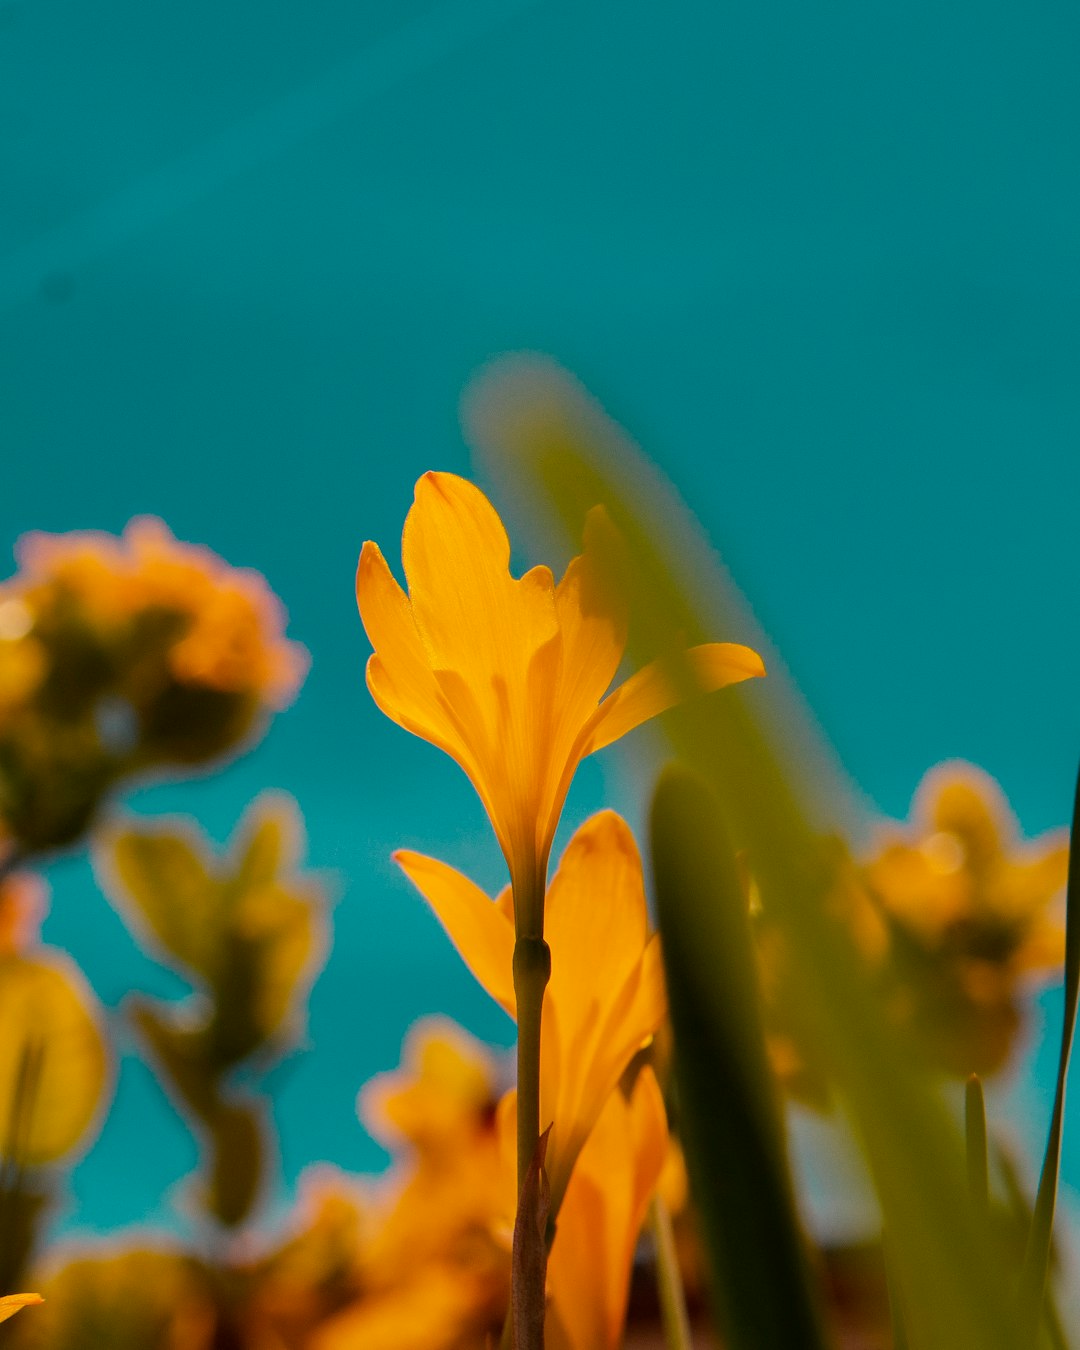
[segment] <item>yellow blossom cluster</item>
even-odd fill
[[[890,994],[896,1014],[912,1022],[939,1061],[951,1072],[989,1074],[1003,1067],[1024,1023],[1023,994],[1034,985],[1058,977],[1064,956],[1064,896],[1069,857],[1067,831],[1055,831],[1030,841],[1023,841],[1003,793],[992,777],[968,764],[950,761],[927,773],[916,792],[908,824],[879,828],[876,850],[863,869],[864,885],[886,921],[891,937]]]
[[[952,760],[927,772],[916,792],[907,823],[877,823],[867,855],[856,859],[839,840],[821,841],[833,881],[830,903],[833,917],[849,931],[888,1016],[913,1031],[933,1064],[951,1076],[990,1075],[1005,1067],[1024,1029],[1028,992],[1059,976],[1064,955],[1064,897],[1069,855],[1067,831],[1054,831],[1030,841],[1023,840],[1004,794],[994,778],[972,765]],[[827,1090],[792,1030],[790,953],[769,916],[757,910],[754,915],[771,1028],[770,1048],[777,1075],[793,1095],[811,1104],[823,1104]]]
[[[270,1234],[251,1225],[274,1166],[273,1115],[263,1076],[300,1039],[312,980],[327,951],[324,887],[302,869],[301,818],[286,797],[258,798],[223,851],[187,822],[114,821],[91,837],[99,882],[144,953],[187,981],[192,996],[171,1004],[132,993],[119,1012],[198,1144],[199,1164],[185,1200],[199,1227],[192,1240],[103,1242],[38,1265],[34,1244],[60,1165],[92,1136],[111,1076],[104,1020],[77,968],[38,938],[47,890],[22,863],[85,835],[110,791],[126,776],[166,764],[199,764],[230,751],[297,692],[307,659],[284,635],[284,612],[262,578],[176,539],[157,520],[135,520],[122,535],[27,536],[19,546],[19,573],[0,587],[0,1166],[0,1263],[9,1289],[39,1270],[45,1307],[11,1326],[9,1344],[31,1350],[435,1350],[618,1350],[626,1345],[629,1289],[648,1216],[651,1261],[673,1346],[683,1283],[700,1290],[717,1268],[706,1203],[700,1246],[691,1210],[704,1188],[692,1122],[707,1134],[740,1084],[742,1048],[718,1071],[715,1113],[694,1111],[681,1076],[673,1094],[667,1070],[686,1050],[677,947],[656,876],[669,973],[650,919],[641,854],[628,823],[607,809],[577,824],[553,867],[556,834],[574,774],[583,760],[682,700],[765,674],[755,651],[715,642],[664,655],[612,686],[626,655],[630,615],[592,545],[613,527],[597,507],[586,525],[584,550],[557,580],[546,566],[513,576],[509,537],[480,489],[450,473],[421,477],[403,529],[403,588],[373,541],[363,544],[357,575],[357,605],[372,646],[366,684],[384,714],[455,758],[480,796],[507,866],[508,884],[492,897],[449,863],[406,849],[393,857],[488,995],[518,1024],[516,1071],[444,1018],[414,1025],[399,1066],[361,1088],[358,1116],[393,1159],[382,1177],[350,1177],[324,1164],[305,1172],[292,1216]],[[971,766],[951,763],[924,778],[907,823],[880,825],[865,857],[839,838],[807,835],[792,889],[805,877],[876,1006],[924,1046],[936,1073],[992,1073],[1004,1064],[1023,1024],[1023,990],[1061,967],[1067,846],[1062,834],[1023,842],[997,783]],[[743,890],[757,936],[768,1039],[776,1074],[793,1095],[824,1103],[830,1067],[810,1054],[791,928],[764,907],[769,880],[748,846],[729,887],[740,925]],[[767,1082],[755,981],[749,979],[757,1062]],[[670,1127],[665,1093],[678,1096],[687,1161]],[[0,1299],[0,1322],[42,1299],[15,1293]],[[753,1148],[708,1162],[738,1168]]]
[[[198,765],[237,748],[266,712],[285,707],[297,691],[307,666],[304,650],[284,637],[285,616],[280,604],[258,573],[232,568],[207,549],[178,542],[160,520],[145,518],[132,521],[121,538],[92,532],[59,535],[29,534],[17,545],[18,572],[0,586],[0,831],[9,852],[24,855],[71,843],[85,830],[109,789],[124,776],[166,764]]]

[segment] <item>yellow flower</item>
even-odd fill
[[[496,1126],[495,1066],[486,1051],[459,1029],[441,1019],[429,1019],[412,1029],[400,1070],[377,1077],[360,1094],[362,1118],[398,1155],[397,1164],[368,1198],[366,1229],[351,1282],[358,1296],[318,1328],[306,1343],[313,1350],[482,1350],[499,1336],[509,1298],[513,1171],[506,1161]],[[404,1143],[409,1148],[405,1158],[398,1153]]]
[[[1065,830],[1023,842],[999,784],[976,767],[958,761],[938,766],[925,776],[916,793],[908,825],[882,829],[878,850],[864,869],[865,881],[896,934],[893,1002],[899,1013],[917,1025],[943,1064],[956,1073],[991,1072],[1004,1063],[1022,1021],[1020,988],[1026,977],[1052,977],[1060,971],[1064,953],[1064,918],[1057,905],[1067,879],[1068,847]]]
[[[581,1154],[563,1204],[548,1265],[549,1304],[545,1328],[545,1350],[616,1350],[622,1343],[633,1258],[649,1202],[664,1169],[669,1140],[663,1100],[651,1069],[644,1066],[628,1099],[619,1090],[611,1094]]]
[[[489,1055],[456,1025],[442,1018],[426,1018],[412,1028],[405,1045],[401,1069],[380,1074],[363,1086],[358,1099],[359,1114],[369,1130],[389,1148],[398,1148],[403,1141],[427,1156],[451,1157],[478,1131],[491,1126],[496,1099],[494,1071]]]
[[[402,1069],[373,1079],[360,1094],[361,1116],[370,1129],[397,1153],[407,1144],[409,1152],[387,1182],[380,1199],[372,1197],[373,1228],[364,1258],[365,1283],[370,1287],[397,1285],[425,1262],[451,1259],[488,1273],[493,1263],[502,1272],[502,1251],[490,1240],[491,1217],[502,1212],[505,1186],[498,1167],[499,1145],[496,1127],[497,1096],[494,1065],[486,1051],[458,1028],[442,1019],[425,1019],[413,1029],[406,1044]]]
[[[630,1059],[653,1036],[667,1012],[658,937],[649,933],[640,857],[630,829],[615,812],[603,811],[581,826],[570,842],[549,887],[546,903],[547,938],[552,952],[552,973],[542,1008],[540,1078],[541,1128],[553,1124],[547,1157],[553,1212],[557,1211],[577,1156]],[[476,978],[512,1017],[516,1014],[511,964],[515,938],[512,891],[508,888],[493,903],[479,888],[448,864],[404,850],[395,859],[431,905]]]
[[[587,553],[572,560],[557,586],[548,567],[535,567],[517,580],[509,572],[510,544],[498,515],[478,488],[453,474],[428,472],[419,480],[403,532],[402,553],[409,594],[398,585],[376,543],[364,543],[357,575],[357,597],[363,624],[375,650],[367,665],[367,684],[378,706],[405,729],[447,751],[467,773],[486,808],[506,858],[519,903],[539,909],[552,840],[570,782],[579,762],[677,702],[677,693],[659,664],[647,666],[604,698],[622,658],[626,640],[625,615],[603,586]],[[691,649],[689,661],[704,691],[765,673],[760,657],[748,648],[732,644],[711,644]]]
[[[287,706],[306,673],[307,659],[302,648],[284,638],[285,614],[279,601],[258,572],[231,567],[207,548],[177,541],[163,522],[150,516],[131,520],[121,538],[89,531],[54,536],[33,532],[18,541],[19,575],[5,586],[0,597],[25,606],[37,627],[51,632],[59,618],[69,618],[75,609],[102,639],[134,645],[130,627],[134,622],[148,631],[151,616],[168,636],[167,664],[176,681],[232,693],[255,692],[272,708]]]

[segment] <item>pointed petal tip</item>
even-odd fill
[[[764,660],[758,652],[751,647],[735,643],[712,643],[696,650],[711,653],[727,667],[729,674],[729,682],[737,682],[743,679],[766,677],[767,672]]]

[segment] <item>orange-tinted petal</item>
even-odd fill
[[[680,690],[662,662],[654,662],[630,677],[600,704],[582,751],[582,757],[611,744],[638,726],[680,702]],[[681,657],[701,693],[707,693],[749,678],[764,676],[765,668],[760,656],[750,648],[738,644],[714,643],[691,648]]]
[[[625,648],[626,624],[624,616],[613,612],[605,591],[587,554],[571,560],[554,594],[562,644],[562,657],[558,699],[560,719],[573,726],[575,735],[594,713],[616,673]]]
[[[634,1053],[651,1038],[667,1013],[657,939],[650,939],[640,857],[631,830],[616,813],[603,810],[580,827],[568,845],[549,889],[546,908],[546,933],[552,952],[552,975],[544,1003],[541,1046],[541,1124],[554,1124],[548,1159],[553,1208],[557,1209],[581,1146]]]
[[[361,620],[376,653],[368,664],[368,685],[378,704],[387,715],[419,736],[432,741],[457,758],[463,749],[448,720],[431,666],[414,619],[411,603],[393,576],[378,546],[369,540],[363,545],[357,570],[356,591]]]
[[[40,1305],[45,1301],[39,1293],[19,1293],[0,1297],[0,1323],[7,1320],[25,1307]]]
[[[617,1091],[612,1094],[581,1155],[562,1207],[548,1268],[549,1313],[545,1330],[547,1350],[616,1350],[622,1339],[633,1256],[650,1198],[660,1177],[668,1149],[668,1133],[662,1097],[652,1071],[646,1066],[639,1075],[629,1102]]]
[[[512,967],[515,937],[514,926],[504,903],[494,903],[471,881],[451,866],[418,853],[402,850],[394,853],[394,859],[432,907],[469,968],[484,988],[513,1017],[516,1011]]]
[[[414,504],[407,516],[403,536],[403,560],[416,622],[436,669],[453,669],[474,677],[478,687],[501,675],[509,681],[512,693],[520,692],[529,653],[556,636],[553,581],[547,568],[535,568],[518,582],[509,574],[510,544],[497,513],[479,488],[456,475],[428,472],[416,484]]]

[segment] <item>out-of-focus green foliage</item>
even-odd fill
[[[81,1257],[66,1262],[45,1284],[46,1293],[44,1306],[16,1320],[6,1332],[9,1344],[22,1350],[152,1350],[211,1350],[215,1320],[206,1275],[197,1262],[182,1252],[141,1248]]]
[[[128,1010],[158,1071],[178,1106],[197,1124],[210,1146],[202,1196],[208,1211],[229,1228],[239,1224],[250,1212],[265,1176],[268,1118],[264,1102],[232,1081],[238,1068],[263,1069],[288,1049],[302,1032],[307,990],[326,953],[325,897],[317,884],[299,873],[303,834],[294,802],[282,796],[267,793],[251,806],[226,854],[219,856],[190,824],[152,825],[130,823],[110,831],[96,851],[99,871],[111,899],[146,950],[190,980],[201,997],[179,1008],[134,996]]]
[[[697,776],[672,768],[660,780],[653,803],[651,834],[656,895],[675,1041],[675,1065],[682,1136],[692,1184],[712,1259],[714,1301],[726,1343],[734,1350],[811,1350],[826,1343],[797,1222],[774,1085],[768,1064],[745,895],[716,802]]]
[[[1078,776],[1073,810],[1067,898],[1067,918],[1065,960],[1065,1002],[1055,1097],[1047,1146],[1034,1211],[1030,1238],[1021,1281],[1021,1316],[1029,1335],[1034,1337],[1039,1326],[1048,1273],[1057,1195],[1064,1116],[1066,1082],[1080,998],[1080,780]]]
[[[735,845],[745,850],[762,905],[787,932],[794,953],[792,1003],[802,1011],[801,1035],[827,1073],[863,1147],[882,1209],[913,1346],[923,1350],[970,1345],[1003,1350],[1020,1345],[1009,1294],[1011,1280],[973,1220],[965,1196],[962,1142],[957,1122],[944,1103],[915,1042],[887,1023],[874,996],[849,933],[830,915],[831,867],[820,838],[835,811],[829,783],[792,760],[792,743],[774,734],[780,718],[760,711],[756,700],[769,696],[751,687],[685,708],[667,719],[674,746],[713,785]],[[618,430],[570,378],[547,363],[518,363],[489,372],[467,404],[468,426],[487,456],[531,502],[550,500],[564,529],[574,536],[590,508],[602,502],[614,525],[606,551],[612,582],[624,588],[636,621],[635,637],[641,656],[670,653],[671,678],[687,696],[694,691],[692,672],[676,655],[689,638],[746,639],[739,602],[728,581],[701,550],[694,554],[685,546],[686,518]]]
[[[108,1079],[109,1061],[96,1002],[74,965],[59,952],[32,959],[13,955],[0,960],[0,1064],[0,1120],[7,1122],[0,1150],[24,1167],[53,1163],[72,1151],[85,1137],[96,1118]]]
[[[16,1288],[35,1248],[41,1222],[55,1193],[57,1169],[88,1143],[101,1118],[111,1080],[111,1056],[106,1043],[103,1013],[74,963],[61,951],[41,946],[38,929],[45,907],[46,887],[30,873],[14,873],[0,879],[0,1091],[0,1289]]]

